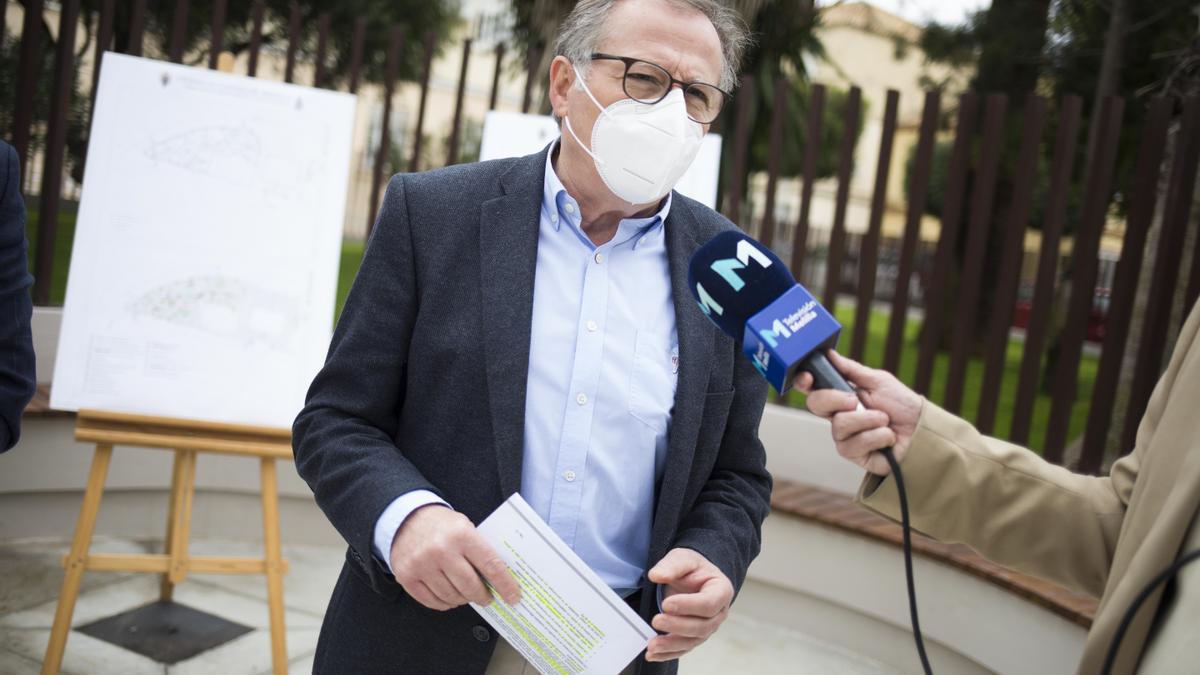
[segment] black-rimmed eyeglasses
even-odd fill
[[[670,92],[674,85],[679,84],[683,90],[688,117],[699,124],[709,124],[715,121],[731,94],[713,85],[701,82],[685,82],[675,78],[665,69],[657,64],[634,58],[601,53],[592,53],[591,60],[612,60],[622,62],[625,67],[623,78],[623,88],[626,95],[640,103],[653,104],[663,100]]]

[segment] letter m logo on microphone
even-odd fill
[[[814,352],[833,346],[836,342],[841,328],[837,321],[820,306],[802,286],[797,284],[747,321],[743,341],[743,349],[762,375],[780,392],[786,392],[803,361]]]
[[[759,329],[759,335],[770,347],[774,348],[778,347],[778,339],[785,339],[790,338],[792,334],[780,319],[775,319],[769,329]]]

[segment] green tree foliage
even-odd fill
[[[1020,59],[1037,65],[1037,79],[1030,83],[1027,74],[1021,77],[1029,87],[1010,96],[1009,109],[1019,117],[1025,92],[1035,91],[1049,96],[1046,141],[1043,146],[1038,182],[1039,193],[1045,191],[1059,105],[1063,96],[1075,93],[1086,103],[1076,163],[1082,163],[1087,151],[1093,103],[1109,29],[1112,0],[1053,0],[1046,26],[1046,41],[1039,55],[1024,54]],[[1163,0],[1153,3],[1125,2],[1129,17],[1121,36],[1124,41],[1116,94],[1126,98],[1115,186],[1117,206],[1122,209],[1131,181],[1148,96],[1158,93],[1197,30],[1194,0]],[[982,63],[982,55],[989,47],[984,19],[987,12],[979,12],[957,27],[933,23],[926,27],[919,44],[929,61],[956,65]],[[935,159],[926,211],[940,216],[946,180],[945,169],[938,169],[941,159]],[[1019,118],[1011,126],[1005,147],[1005,172],[1011,174],[1019,140]],[[1036,200],[1031,225],[1041,228],[1043,198]],[[1075,185],[1071,201],[1071,216],[1076,215],[1081,185]],[[936,152],[948,159],[950,142]],[[1075,224],[1077,217],[1067,218],[1068,231]],[[1078,181],[1083,179],[1083,171],[1075,173]],[[906,181],[912,169],[906,166]],[[976,89],[982,93],[996,90]]]
[[[1162,86],[1177,65],[1179,57],[1197,34],[1196,0],[1158,0],[1151,2],[1123,0],[1127,17],[1119,36],[1122,44],[1113,94],[1124,97],[1126,101],[1114,185],[1118,207],[1123,208],[1132,183],[1137,150],[1140,145],[1148,98],[1162,92]],[[1043,75],[1056,100],[1067,94],[1079,95],[1084,101],[1085,131],[1081,136],[1080,159],[1087,155],[1086,143],[1093,120],[1093,102],[1097,95],[1098,74],[1108,41],[1119,38],[1108,35],[1114,0],[1055,0]]]
[[[423,62],[423,38],[428,33],[443,39],[459,20],[458,3],[451,0],[298,0],[302,34],[298,37],[300,59],[315,59],[319,16],[327,13],[330,18],[330,37],[327,66],[332,85],[343,84],[350,76],[351,45],[355,22],[361,17],[367,20],[363,54],[363,79],[370,82],[382,82],[391,26],[400,26],[404,34],[399,70],[401,79],[415,79],[420,76]],[[185,44],[186,63],[205,64],[212,25],[214,0],[189,0]],[[147,54],[162,57],[168,52],[176,4],[173,0],[149,0],[146,18]],[[254,2],[227,2],[223,48],[239,55],[250,48]],[[288,30],[292,0],[265,0],[263,50],[285,51],[289,40]],[[132,2],[118,2],[114,24],[115,44],[119,51],[127,51]],[[84,12],[98,12],[103,0],[83,0]]]
[[[400,79],[415,79],[421,75],[425,34],[434,34],[438,45],[459,20],[455,0],[299,0],[302,33],[298,38],[300,61],[315,58],[319,15],[330,14],[330,39],[327,48],[327,86],[343,85],[350,75],[351,43],[357,18],[367,17],[360,82],[382,82],[391,26],[400,25],[405,35],[399,67]],[[68,113],[67,164],[73,178],[81,181],[87,145],[87,128],[90,97],[76,67],[71,105]],[[185,39],[185,63],[196,65],[207,63],[213,5],[213,0],[193,0],[188,3],[188,18]],[[57,28],[43,21],[33,116],[35,130],[42,127],[48,119]],[[147,4],[144,32],[144,54],[164,59],[169,47],[176,3],[171,0],[150,0]],[[253,2],[228,2],[223,40],[224,50],[239,54],[249,50]],[[266,0],[262,51],[284,52],[287,46],[291,0]],[[0,95],[15,97],[19,40],[7,35],[0,50]],[[84,41],[75,56],[76,66],[93,52],[101,0],[82,0],[80,33]],[[114,50],[124,52],[129,48],[132,2],[117,2],[114,20]],[[16,100],[4,100],[0,108],[0,126],[10,138]],[[30,144],[36,149],[42,140],[35,132]]]

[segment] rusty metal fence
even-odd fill
[[[1094,472],[1101,469],[1115,411],[1117,386],[1127,351],[1137,355],[1118,445],[1123,453],[1132,449],[1138,424],[1165,361],[1177,288],[1183,292],[1183,307],[1192,307],[1200,293],[1200,224],[1193,218],[1200,153],[1200,98],[1183,101],[1160,98],[1131,102],[1112,96],[1102,102],[1092,162],[1083,167],[1078,159],[1082,100],[1068,95],[1059,102],[1042,231],[1008,439],[1019,444],[1029,444],[1036,392],[1048,380],[1052,401],[1043,447],[1046,459],[1062,463],[1078,389],[1080,366],[1101,270],[1110,281],[1099,361],[1082,443],[1074,460],[1080,470]],[[1005,95],[965,93],[957,101],[954,142],[937,244],[918,264],[919,232],[929,183],[942,96],[930,91],[925,97],[907,198],[905,227],[900,241],[891,243],[898,269],[889,285],[889,320],[882,362],[870,364],[898,373],[915,278],[921,278],[922,321],[913,386],[923,394],[932,392],[936,356],[950,352],[940,405],[953,412],[968,414],[983,433],[996,433],[995,423],[1018,291],[1039,156],[1048,124],[1046,98],[1031,94],[1021,101],[1021,137],[1018,148],[1003,148],[1005,116],[1011,103]],[[845,134],[838,149],[836,206],[831,230],[816,247],[809,224],[818,149],[814,143],[806,147],[799,214],[791,228],[791,266],[796,278],[823,289],[822,303],[832,308],[849,290],[855,308],[848,355],[862,361],[873,306],[881,302],[877,287],[882,220],[897,121],[898,91],[887,91],[869,219],[865,233],[857,236],[856,263],[847,271],[847,203],[855,154],[852,133]],[[1100,238],[1113,213],[1115,167],[1126,105],[1147,105],[1132,181],[1125,199],[1123,241],[1115,265],[1100,254]],[[1015,151],[1012,197],[1002,229],[999,276],[991,282],[990,317],[975,316],[982,303],[983,274],[1002,154]],[[773,121],[764,212],[757,222],[748,222],[738,182],[726,194],[726,213],[771,246],[780,230],[774,212],[778,148],[786,123]],[[1152,257],[1153,267],[1138,345],[1129,343],[1135,296],[1144,263],[1147,234],[1157,213],[1161,230]],[[968,361],[980,351],[984,363],[977,410],[963,410]],[[1062,253],[1073,175],[1082,174],[1081,207],[1070,227],[1069,275],[1064,274]],[[807,138],[820,138],[825,88],[815,84],[807,117]],[[851,87],[841,114],[849,130],[856,126],[862,109],[862,91]],[[735,122],[734,175],[746,169],[745,118]],[[1060,331],[1051,330],[1057,291],[1070,293]],[[823,252],[824,280],[815,278],[807,267],[814,249]],[[988,328],[980,346],[971,333],[979,318]],[[1164,151],[1170,126],[1174,125],[1174,150],[1168,163]],[[1045,373],[1042,363],[1051,347],[1057,352],[1053,367]],[[740,91],[753,90],[753,78],[745,77]],[[954,299],[954,316],[946,316],[949,298]],[[1184,251],[1190,238],[1194,251]]]

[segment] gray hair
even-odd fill
[[[580,0],[561,25],[555,44],[555,54],[564,56],[582,72],[586,74],[597,45],[603,37],[608,14],[619,0]],[[681,8],[695,10],[708,18],[716,30],[722,47],[722,69],[719,86],[727,91],[734,89],[743,53],[751,41],[750,33],[740,15],[734,10],[715,0],[665,0],[671,4]]]

